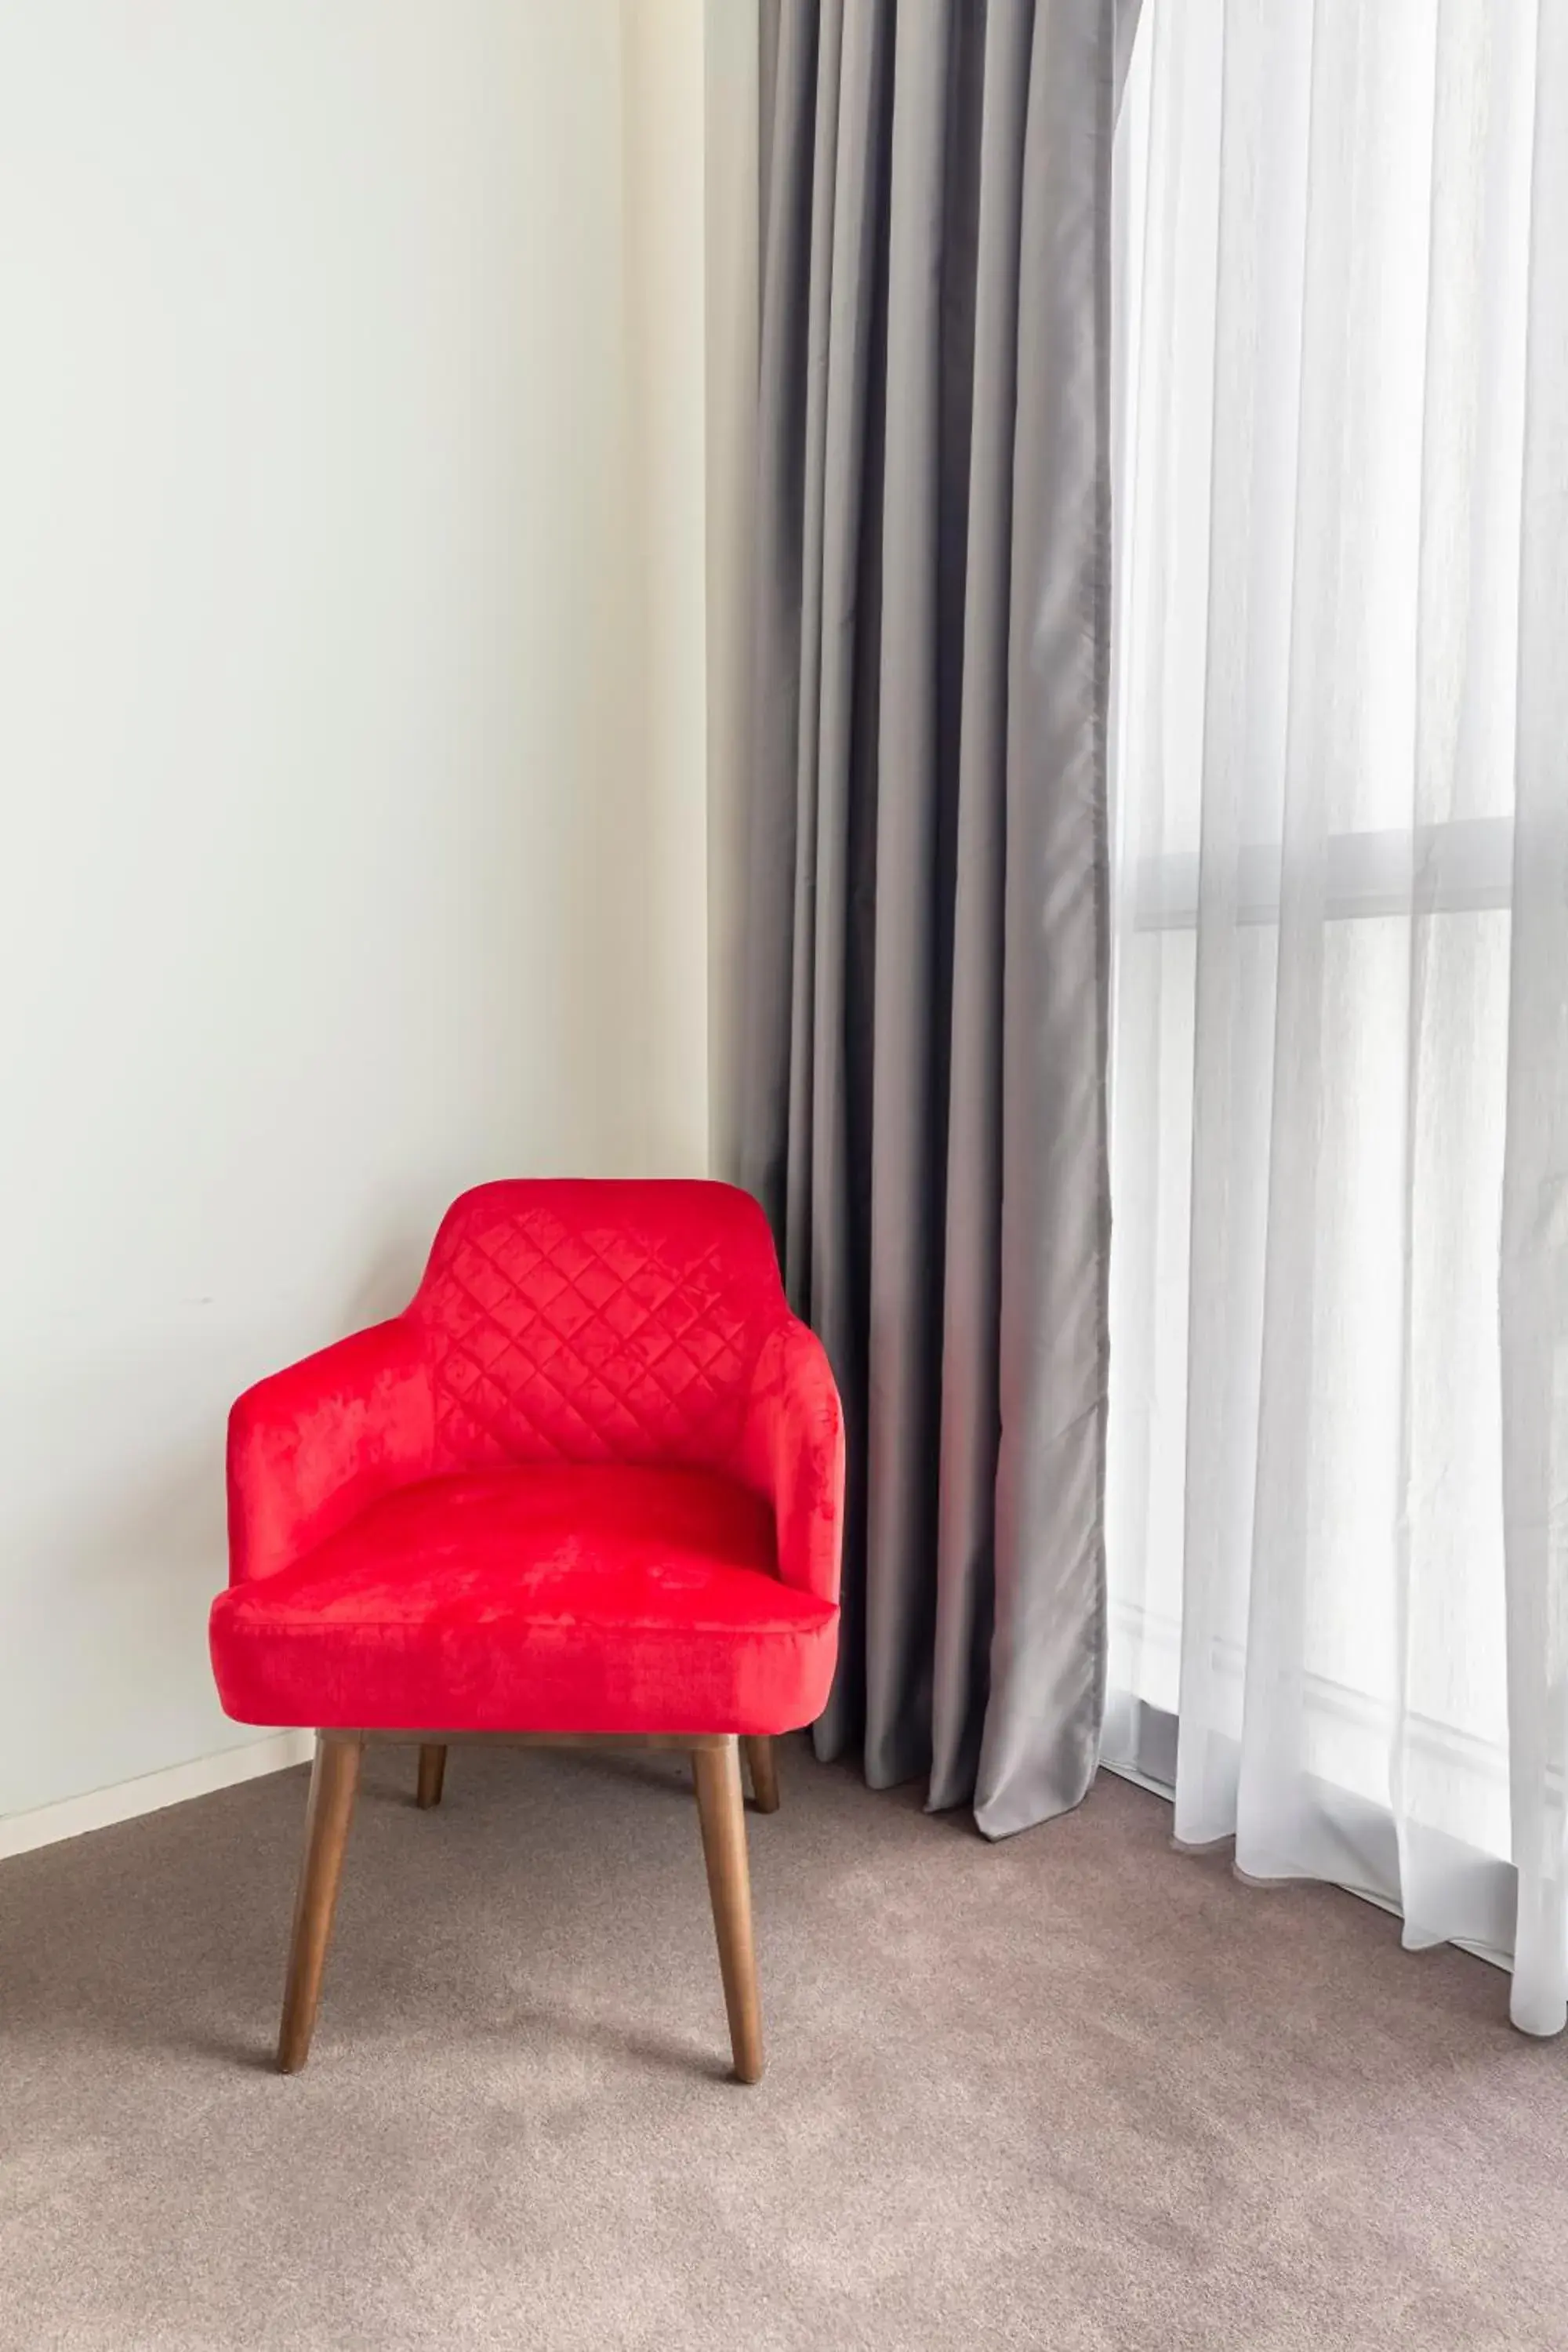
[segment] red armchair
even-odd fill
[[[419,1803],[439,1801],[448,1744],[475,1737],[539,1743],[651,1743],[691,1751],[736,2074],[755,2082],[763,2066],[738,1745],[745,1746],[760,1810],[777,1805],[773,1736],[809,1722],[825,1704],[837,1649],[843,1450],[839,1404],[821,1345],[787,1310],[765,1220],[743,1192],[706,1182],[506,1181],[468,1192],[447,1213],[410,1307],[256,1385],[234,1405],[229,1432],[230,1582],[211,1611],[211,1659],[225,1711],[247,1724],[317,1726],[317,1745],[279,2053],[284,2072],[306,2062],[363,1744],[383,1738],[419,1744]]]

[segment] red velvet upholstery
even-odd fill
[[[513,1181],[485,1186],[462,1197],[445,1218],[417,1296],[401,1317],[345,1339],[248,1391],[233,1408],[229,1442],[230,1584],[212,1609],[211,1655],[225,1710],[246,1723],[390,1729],[776,1733],[809,1722],[826,1701],[837,1644],[843,1448],[839,1405],[820,1343],[788,1314],[765,1222],[750,1198],[726,1186],[692,1182]]]

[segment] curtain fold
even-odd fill
[[[1109,0],[782,0],[763,38],[763,270],[742,1174],[773,1218],[792,1297],[824,1337],[845,1397],[852,1466],[840,1674],[816,1741],[825,1757],[859,1747],[874,1786],[926,1776],[933,1807],[973,1801],[981,1828],[999,1835],[1077,1803],[1095,1769],[1103,1677],[1102,1469],[1106,1388],[1106,1109],[1110,177],[1117,68],[1131,16]]]
[[[1568,605],[1568,277],[1561,247],[1568,206],[1568,8],[1562,0],[1542,0],[1536,47],[1523,423],[1517,731],[1500,1302],[1511,1834],[1519,1881],[1514,1959],[1514,2021],[1533,2032],[1560,2032],[1568,2021],[1568,668],[1563,644]]]
[[[1561,2028],[1568,1992],[1564,1790],[1568,1748],[1568,708],[1561,640],[1568,596],[1568,283],[1558,249],[1568,205],[1568,10],[1563,0],[1153,0],[1121,121],[1118,472],[1121,569],[1116,719],[1113,1385],[1109,1501],[1112,1693],[1105,1755],[1136,1766],[1150,1723],[1175,1723],[1176,1835],[1195,1845],[1232,1837],[1246,1874],[1331,1878],[1401,1906],[1410,1944],[1458,1937],[1514,1960],[1513,2017],[1534,2032]]]

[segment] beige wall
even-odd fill
[[[738,982],[744,905],[743,786],[751,751],[750,657],[752,610],[747,570],[754,520],[755,401],[758,359],[758,9],[729,0],[708,0],[705,104],[707,308],[706,357],[707,627],[710,1134],[713,1171],[732,1178],[738,1168],[737,1094],[742,1042]]]

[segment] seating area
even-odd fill
[[[443,1221],[424,1277],[405,1313],[258,1383],[233,1408],[229,1441],[230,1582],[211,1612],[213,1664],[226,1711],[247,1725],[314,1724],[319,1736],[278,2057],[296,2072],[309,2054],[364,1741],[375,1734],[420,1748],[419,1803],[439,1801],[447,1747],[466,1739],[672,1745],[692,1754],[737,2075],[754,2083],[763,2065],[738,1751],[746,1743],[759,1801],[777,1806],[772,1737],[810,1724],[826,1702],[836,1659],[844,1460],[839,1400],[819,1341],[789,1313],[764,1218],[746,1195],[711,1182],[511,1181],[467,1193]]]
[[[0,2352],[1568,2352],[1568,0],[19,0],[0,8]]]

